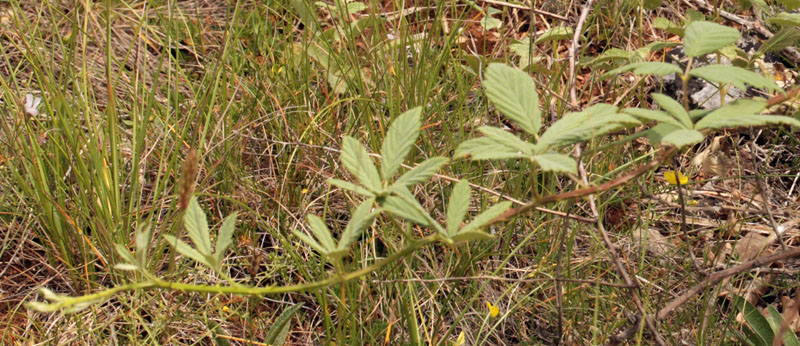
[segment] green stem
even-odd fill
[[[166,289],[187,292],[220,293],[228,293],[240,295],[253,295],[257,296],[296,292],[305,292],[355,279],[380,269],[408,255],[421,248],[439,240],[439,235],[435,234],[413,242],[406,247],[388,257],[356,271],[339,275],[333,275],[326,279],[309,283],[283,286],[254,287],[240,286],[198,285],[172,282],[157,278],[147,281],[118,286],[95,293],[77,297],[65,297],[57,299],[54,303],[48,304],[37,310],[53,311],[67,308],[81,304],[87,304],[107,299],[121,292],[143,289]]]

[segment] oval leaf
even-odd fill
[[[491,63],[486,70],[486,77],[482,84],[486,90],[487,97],[498,110],[529,134],[538,134],[541,124],[541,115],[538,96],[533,79],[523,71],[504,64]]]
[[[714,64],[691,70],[689,74],[712,82],[730,84],[742,90],[746,89],[745,83],[757,88],[761,88],[776,91],[782,91],[782,89],[773,81],[759,74],[739,67]]]
[[[387,135],[383,142],[381,151],[382,157],[381,169],[384,179],[389,179],[401,165],[412,148],[419,135],[421,107],[417,107],[407,111],[394,120],[389,128]]]
[[[683,41],[686,55],[690,57],[695,57],[707,54],[729,45],[736,43],[740,39],[740,34],[738,30],[733,28],[710,22],[702,21],[694,21],[688,25],[685,31],[685,35]]]

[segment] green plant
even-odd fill
[[[483,137],[466,140],[456,147],[453,159],[492,160],[517,163],[521,167],[531,164],[530,177],[533,182],[544,173],[553,173],[579,181],[581,188],[544,194],[533,188],[534,200],[512,210],[509,202],[496,203],[465,223],[471,201],[471,189],[466,179],[461,179],[451,188],[443,210],[426,209],[411,188],[430,181],[434,174],[453,160],[436,155],[403,172],[402,164],[412,152],[420,136],[422,108],[413,108],[400,115],[391,123],[380,147],[381,161],[377,167],[366,146],[353,137],[345,136],[342,141],[340,161],[354,181],[330,179],[329,184],[362,196],[338,239],[322,217],[307,215],[310,232],[293,230],[294,236],[321,255],[322,259],[333,266],[334,272],[324,279],[306,283],[281,286],[248,286],[230,279],[223,261],[235,230],[236,213],[224,217],[213,248],[206,216],[196,199],[192,199],[183,219],[191,245],[174,236],[163,234],[163,240],[186,258],[211,269],[228,284],[186,284],[161,278],[145,264],[151,237],[150,227],[140,225],[136,232],[133,253],[118,241],[115,246],[117,254],[125,261],[115,268],[138,272],[142,280],[79,297],[68,297],[43,289],[41,295],[51,303],[32,302],[28,307],[41,311],[75,311],[124,291],[153,288],[191,292],[226,293],[255,296],[315,290],[334,285],[342,285],[351,280],[381,269],[419,252],[423,247],[439,243],[454,247],[473,241],[494,238],[484,227],[505,221],[541,205],[594,194],[622,185],[660,165],[675,149],[664,150],[667,154],[612,181],[601,184],[578,178],[580,157],[569,156],[564,150],[566,146],[603,139],[608,133],[651,122],[658,124],[646,130],[653,142],[680,149],[701,141],[713,130],[730,127],[784,124],[799,126],[796,119],[758,114],[777,101],[741,100],[712,111],[690,110],[685,98],[683,103],[660,94],[651,94],[663,111],[635,108],[620,109],[612,104],[595,104],[581,111],[568,113],[550,125],[542,119],[539,97],[534,80],[526,72],[501,64],[490,64],[486,69],[483,84],[489,101],[522,132],[521,136],[497,127],[485,126],[478,128]],[[756,73],[744,69],[715,65],[694,69],[689,64],[685,70],[665,63],[638,62],[612,71],[608,75],[629,71],[639,74],[680,73],[685,85],[690,77],[699,77],[718,83],[742,86],[744,82],[778,91],[776,86]],[[349,272],[346,258],[368,229],[384,216],[402,231],[402,247],[392,250],[385,258],[360,261],[356,269]],[[726,28],[714,24],[694,21],[686,29],[685,49],[694,58],[718,50],[738,39]],[[342,79],[366,81],[360,72],[349,74],[338,69],[335,80],[327,79],[332,89],[340,89]],[[404,312],[415,327],[417,312],[413,304],[408,302]],[[411,223],[423,227],[423,235],[417,236],[411,230]],[[707,32],[715,40],[707,40],[697,32]],[[315,59],[319,65],[328,60],[318,55]],[[417,328],[412,328],[416,339],[421,339]]]
[[[734,305],[742,314],[748,325],[743,327],[744,339],[749,345],[758,346],[769,346],[774,345],[775,334],[778,334],[784,321],[780,313],[771,305],[766,308],[768,314],[766,317],[749,302],[739,296],[734,296]],[[799,346],[800,342],[794,332],[790,330],[784,330],[783,345],[792,346]]]

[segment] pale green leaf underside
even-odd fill
[[[451,194],[447,208],[447,233],[453,236],[460,227],[467,213],[470,202],[470,188],[467,180],[460,180],[455,186]]]
[[[374,196],[372,192],[358,185],[346,181],[330,178],[327,183],[349,191],[357,193],[361,195],[369,197]]]
[[[310,227],[313,234],[323,247],[330,250],[335,249],[336,246],[330,231],[327,226],[321,218],[315,215],[309,214],[307,217],[307,221]]]
[[[495,127],[485,126],[481,126],[478,130],[492,140],[505,146],[510,150],[519,152],[524,155],[531,155],[536,151],[536,146],[519,138],[516,136],[508,132]]]
[[[528,156],[518,151],[512,149],[487,137],[470,139],[459,144],[454,153],[454,159],[469,157],[472,160],[495,160],[517,158],[524,158]]]
[[[695,57],[707,54],[729,45],[736,43],[740,39],[740,34],[738,30],[730,27],[714,23],[703,21],[694,21],[688,25],[685,31],[684,39],[683,39],[685,54],[690,57]]]
[[[427,181],[440,168],[450,160],[444,157],[433,157],[424,161],[417,166],[403,174],[394,184],[398,184],[406,186],[409,186]]]
[[[368,228],[380,211],[370,212],[376,199],[370,198],[360,204],[351,214],[351,218],[340,238],[337,248],[339,250],[345,250],[360,237],[364,230]]]
[[[393,121],[383,142],[381,151],[382,157],[381,169],[384,179],[388,179],[396,172],[410,152],[419,134],[421,109],[419,106],[405,112]]]
[[[199,204],[196,197],[192,197],[183,217],[185,227],[190,238],[199,251],[204,254],[211,254],[211,245],[209,231],[206,216]]]
[[[641,62],[637,63],[634,63],[619,67],[604,74],[601,78],[608,78],[617,74],[630,71],[638,75],[653,75],[664,76],[673,73],[681,73],[680,68],[672,64],[661,62]]]
[[[652,93],[651,95],[653,99],[657,102],[659,106],[670,114],[681,123],[683,128],[690,129],[692,128],[692,122],[690,117],[688,113],[684,107],[678,102],[670,97],[666,95],[658,93]]]
[[[762,100],[750,99],[740,99],[714,110],[703,117],[696,124],[696,129],[711,128],[738,127],[743,126],[759,126],[771,123],[783,123],[793,125],[797,121],[791,118],[776,116],[756,116],[766,108],[766,102]],[[784,122],[783,119],[790,119]]]
[[[683,127],[683,125],[673,117],[667,113],[663,111],[657,110],[653,110],[638,108],[627,108],[622,110],[622,112],[628,114],[632,115],[637,118],[652,121],[659,123],[665,123],[673,125],[677,127]]]
[[[487,240],[494,239],[494,236],[488,233],[478,230],[473,231],[461,232],[449,238],[454,242],[465,242],[481,240]]]
[[[540,36],[535,39],[535,44],[548,41],[568,39],[572,38],[573,34],[573,28],[566,26],[557,26],[553,27],[540,35]]]
[[[730,84],[742,90],[746,89],[745,83],[757,88],[761,88],[776,91],[782,91],[782,89],[773,81],[759,74],[739,67],[714,64],[691,70],[690,75],[704,79],[708,81],[719,83]]]
[[[771,24],[775,24],[783,26],[800,26],[800,13],[793,13],[781,12],[776,16],[767,20],[767,22]]]
[[[533,79],[523,71],[504,64],[492,63],[486,70],[486,77],[482,84],[486,90],[489,101],[504,115],[513,121],[521,128],[530,134],[538,134],[541,124],[541,115],[538,96]]]
[[[504,201],[494,205],[480,214],[475,217],[472,222],[460,229],[457,234],[460,234],[470,232],[477,231],[483,227],[489,222],[495,218],[502,214],[512,205],[511,202]]]
[[[323,255],[327,255],[331,251],[325,248],[315,240],[307,235],[296,230],[292,230],[292,233],[300,239],[305,243],[310,246],[319,253]]]
[[[381,206],[385,210],[390,213],[398,216],[414,223],[425,226],[433,226],[430,221],[430,217],[425,213],[423,208],[412,194],[403,186],[393,188],[393,194],[386,197]]]
[[[226,217],[221,225],[217,240],[215,247],[215,257],[219,263],[221,262],[224,254],[228,247],[232,244],[232,240],[238,213],[234,212]]]
[[[381,191],[381,182],[377,171],[365,147],[355,139],[348,136],[344,136],[342,144],[342,148],[340,160],[347,170],[354,175],[361,184],[372,191]]]
[[[538,164],[542,171],[549,171],[561,173],[568,173],[577,174],[577,162],[570,156],[558,153],[545,153],[533,156],[533,160]]]
[[[650,137],[653,142],[667,144],[680,148],[689,145],[701,142],[704,138],[703,134],[695,130],[681,128],[667,124],[660,124],[650,129]]]
[[[181,254],[188,257],[193,259],[197,262],[205,265],[209,267],[213,267],[207,260],[204,255],[199,252],[181,240],[171,235],[165,234],[163,236],[170,245],[174,246],[177,251]]]
[[[629,115],[617,112],[617,107],[607,104],[598,104],[585,109],[580,112],[574,112],[566,114],[547,129],[539,139],[537,145],[542,148],[561,146],[572,144],[588,140],[595,137],[623,127],[627,124],[635,125],[640,123],[637,120]]]

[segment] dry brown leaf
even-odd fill
[[[640,246],[644,244],[646,252],[659,259],[668,257],[673,251],[675,246],[655,228],[648,227],[646,228],[639,228],[633,231],[633,237],[636,244]]]

